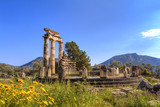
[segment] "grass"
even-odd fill
[[[145,77],[152,85],[156,83],[159,83],[159,80],[151,77]]]
[[[66,76],[77,76],[81,75],[77,72],[75,73],[67,73]]]
[[[107,88],[106,90],[96,91],[90,91],[79,86],[77,86],[73,85],[69,80],[67,83],[59,83],[58,81],[51,84],[52,83],[47,83],[47,82],[43,84],[36,81],[34,81],[27,79],[12,79],[12,80],[6,83],[2,82],[0,82],[0,107],[29,107],[33,106],[38,107],[67,107],[113,107],[111,106],[120,107],[137,107],[141,106],[146,107],[150,106],[148,102],[151,100],[159,100],[160,102],[160,98],[159,95],[155,95],[148,92],[139,92],[139,91],[132,94],[127,92],[127,96],[115,97],[114,98],[112,94],[113,88]],[[80,83],[83,84],[85,83]],[[157,107],[159,106],[158,104]]]

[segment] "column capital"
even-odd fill
[[[58,43],[65,43],[62,41],[58,41]]]
[[[48,38],[48,34],[44,34],[45,35],[41,37],[45,38]]]
[[[54,39],[50,39],[51,42],[55,42],[55,40]]]

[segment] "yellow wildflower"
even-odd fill
[[[24,83],[25,82],[21,79],[18,79],[18,82]]]
[[[52,105],[52,103],[53,102],[49,101],[49,104]]]
[[[41,87],[41,89],[45,92],[47,91],[45,89]]]
[[[0,85],[3,85],[1,82]]]
[[[44,86],[44,84],[40,83],[38,83],[42,86]]]
[[[76,97],[74,97],[75,102],[76,101]]]
[[[12,88],[16,88],[18,86],[14,84],[11,85]]]
[[[42,102],[37,102],[38,104],[42,104]]]
[[[13,96],[17,96],[13,93],[12,94]]]
[[[35,88],[34,86],[29,86],[28,89],[31,90]]]
[[[6,84],[2,86],[2,88],[7,89],[11,88],[10,87],[10,86]]]
[[[33,99],[31,97],[27,97],[27,100],[30,101]]]
[[[12,79],[11,81],[10,79],[10,83],[13,83]]]
[[[16,104],[19,104],[19,102],[18,100]]]
[[[1,100],[0,101],[2,104],[5,104],[5,101]]]
[[[55,99],[51,100],[54,104],[55,104],[54,100]]]
[[[39,83],[37,81],[33,81],[33,84],[37,85]]]
[[[20,101],[25,101],[25,99],[20,99]]]
[[[40,93],[35,93],[35,96],[38,97],[39,97]]]
[[[54,98],[48,96],[48,97],[50,100],[54,100]]]
[[[23,91],[23,89],[24,88],[20,87],[20,90]]]
[[[47,101],[43,101],[44,104],[47,105],[48,105],[48,102]]]

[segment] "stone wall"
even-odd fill
[[[62,57],[62,58],[59,62],[59,68],[58,72],[60,80],[61,79],[65,79],[65,75],[68,73],[78,72],[76,70],[76,62],[73,62],[68,59],[68,55],[66,54],[65,53]]]

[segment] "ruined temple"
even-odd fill
[[[50,29],[46,28],[44,28],[44,31],[46,31],[46,35],[45,33],[43,37],[44,38],[44,42],[43,57],[43,66],[41,70],[40,71],[40,78],[49,77],[51,77],[51,74],[55,74],[55,42],[58,42],[59,44],[59,56],[58,61],[59,65],[58,65],[60,69],[60,65],[61,66],[62,66],[61,68],[63,68],[64,67],[63,65],[65,65],[65,72],[68,73],[77,71],[76,70],[76,63],[69,60],[67,55],[63,55],[63,43],[62,39],[59,34],[59,33]],[[50,61],[49,60],[49,41],[51,42],[50,51]],[[59,63],[61,60],[61,64]],[[49,61],[50,63],[49,65]]]

